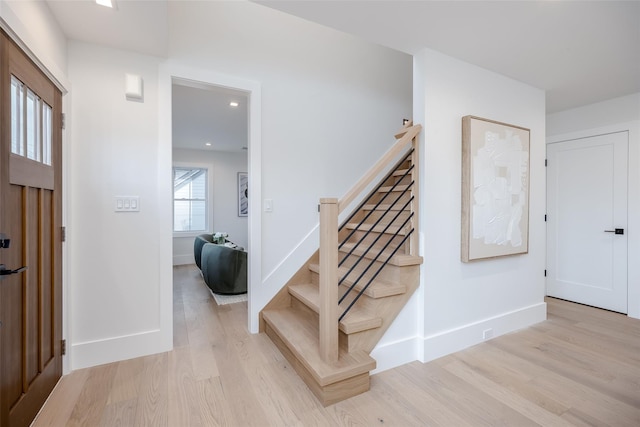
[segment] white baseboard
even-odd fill
[[[71,344],[71,370],[75,370],[104,364],[168,351],[172,349],[171,345],[166,345],[168,340],[164,340],[160,330],[153,330],[135,334],[75,344]]]
[[[424,337],[422,341],[423,355],[422,362],[427,362],[464,349],[488,340],[483,338],[484,331],[491,329],[492,337],[493,338],[527,327],[546,320],[547,316],[546,302],[537,304],[480,321],[444,332]]]
[[[173,258],[173,266],[182,265],[195,264],[195,262],[193,254],[186,254],[184,255],[174,255]]]
[[[413,361],[419,360],[418,353],[418,347],[421,340],[419,337],[412,337],[374,348],[370,355],[376,360],[376,369],[370,372],[374,374],[409,363]]]
[[[408,338],[381,346],[377,347],[371,352],[371,356],[377,361],[376,369],[372,373],[377,373],[418,360],[424,363],[462,350],[485,341],[482,334],[486,330],[491,329],[493,338],[527,327],[546,320],[548,311],[544,302],[527,307],[447,331],[429,336]],[[423,357],[419,357],[422,352]]]

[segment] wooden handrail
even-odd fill
[[[406,146],[411,143],[418,134],[422,128],[419,124],[407,128],[403,136],[399,139],[394,144],[374,165],[352,188],[338,203],[338,213],[340,214],[370,183],[375,177],[379,175],[390,162],[399,155]]]

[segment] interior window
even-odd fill
[[[177,232],[184,231],[205,231],[207,228],[207,168],[175,167],[173,169],[174,193],[174,225],[173,229]]]

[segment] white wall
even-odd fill
[[[229,233],[229,240],[248,250],[248,224],[247,217],[239,217],[237,207],[237,172],[247,172],[248,161],[246,152],[238,153],[215,151],[180,149],[173,148],[173,163],[205,165],[211,169],[211,177],[213,208],[211,213],[209,233],[221,231]],[[173,265],[194,264],[193,244],[194,238],[193,233],[188,236],[173,238]]]
[[[162,239],[170,234],[170,230],[163,231],[160,226],[160,212],[172,209],[160,204],[157,195],[159,186],[171,183],[171,170],[159,170],[157,82],[159,59],[73,41],[69,45],[69,77],[73,83],[71,115],[68,121],[71,131],[69,185],[69,216],[68,239],[70,272],[69,279],[71,343],[71,362],[74,369],[167,350],[172,347],[171,278],[161,274],[160,256],[164,247],[170,247],[171,242]],[[144,87],[144,102],[126,101],[124,92],[125,72],[142,76]],[[118,213],[114,211],[114,196],[139,196],[140,212]]]
[[[318,247],[317,233],[313,231],[318,222],[317,205],[320,197],[341,197],[394,140],[393,135],[402,125],[402,119],[411,115],[411,84],[412,60],[409,56],[250,2],[171,2],[169,6],[170,26],[169,58],[175,63],[260,82],[262,99],[262,170],[260,180],[263,199],[273,199],[273,213],[262,213],[262,282],[250,284],[251,293],[250,310],[252,331],[257,331],[257,313]]]
[[[258,311],[302,264],[290,254],[302,242],[306,251],[317,250],[317,238],[310,234],[318,222],[317,203],[321,196],[341,196],[392,143],[394,134],[411,112],[411,57],[249,2],[170,2],[170,52],[167,60],[72,41],[69,47],[69,76],[74,85],[72,95],[69,208],[71,351],[73,369],[170,349],[172,332],[171,293],[171,147],[165,114],[170,101],[170,79],[163,74],[167,63],[174,69],[196,69],[258,82],[261,89],[261,173],[259,179],[264,197],[274,200],[274,212],[262,215],[262,265],[266,277],[259,277],[252,290],[252,326],[256,331]],[[140,74],[144,81],[144,103],[124,100],[124,73]],[[140,195],[140,213],[113,213],[115,195]]]
[[[556,113],[547,116],[547,142],[555,142],[568,139],[580,138],[612,132],[629,131],[629,144],[628,209],[628,268],[628,316],[640,319],[640,265],[637,260],[640,259],[640,204],[640,92],[635,94]]]
[[[414,121],[423,124],[421,162],[421,211],[420,222],[424,262],[421,277],[421,289],[385,336],[376,350],[379,354],[390,354],[394,348],[403,349],[405,357],[397,357],[395,364],[407,362],[410,354],[416,359],[428,361],[481,342],[484,330],[492,328],[494,337],[546,319],[546,306],[544,302],[545,234],[544,212],[545,208],[545,95],[543,91],[433,51],[425,50],[414,56]],[[461,208],[461,118],[467,115],[473,115],[525,127],[531,129],[530,160],[530,200],[529,254],[465,263],[460,262]]]
[[[576,108],[547,115],[546,120],[546,135],[551,136],[597,128],[633,121],[640,120],[640,92],[634,94]]]

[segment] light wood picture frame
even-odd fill
[[[245,172],[238,172],[237,176],[238,186],[238,217],[244,217],[248,216],[248,174]]]
[[[462,120],[462,186],[461,261],[465,262],[528,253],[529,199],[529,171],[530,129],[473,116],[464,116]]]

